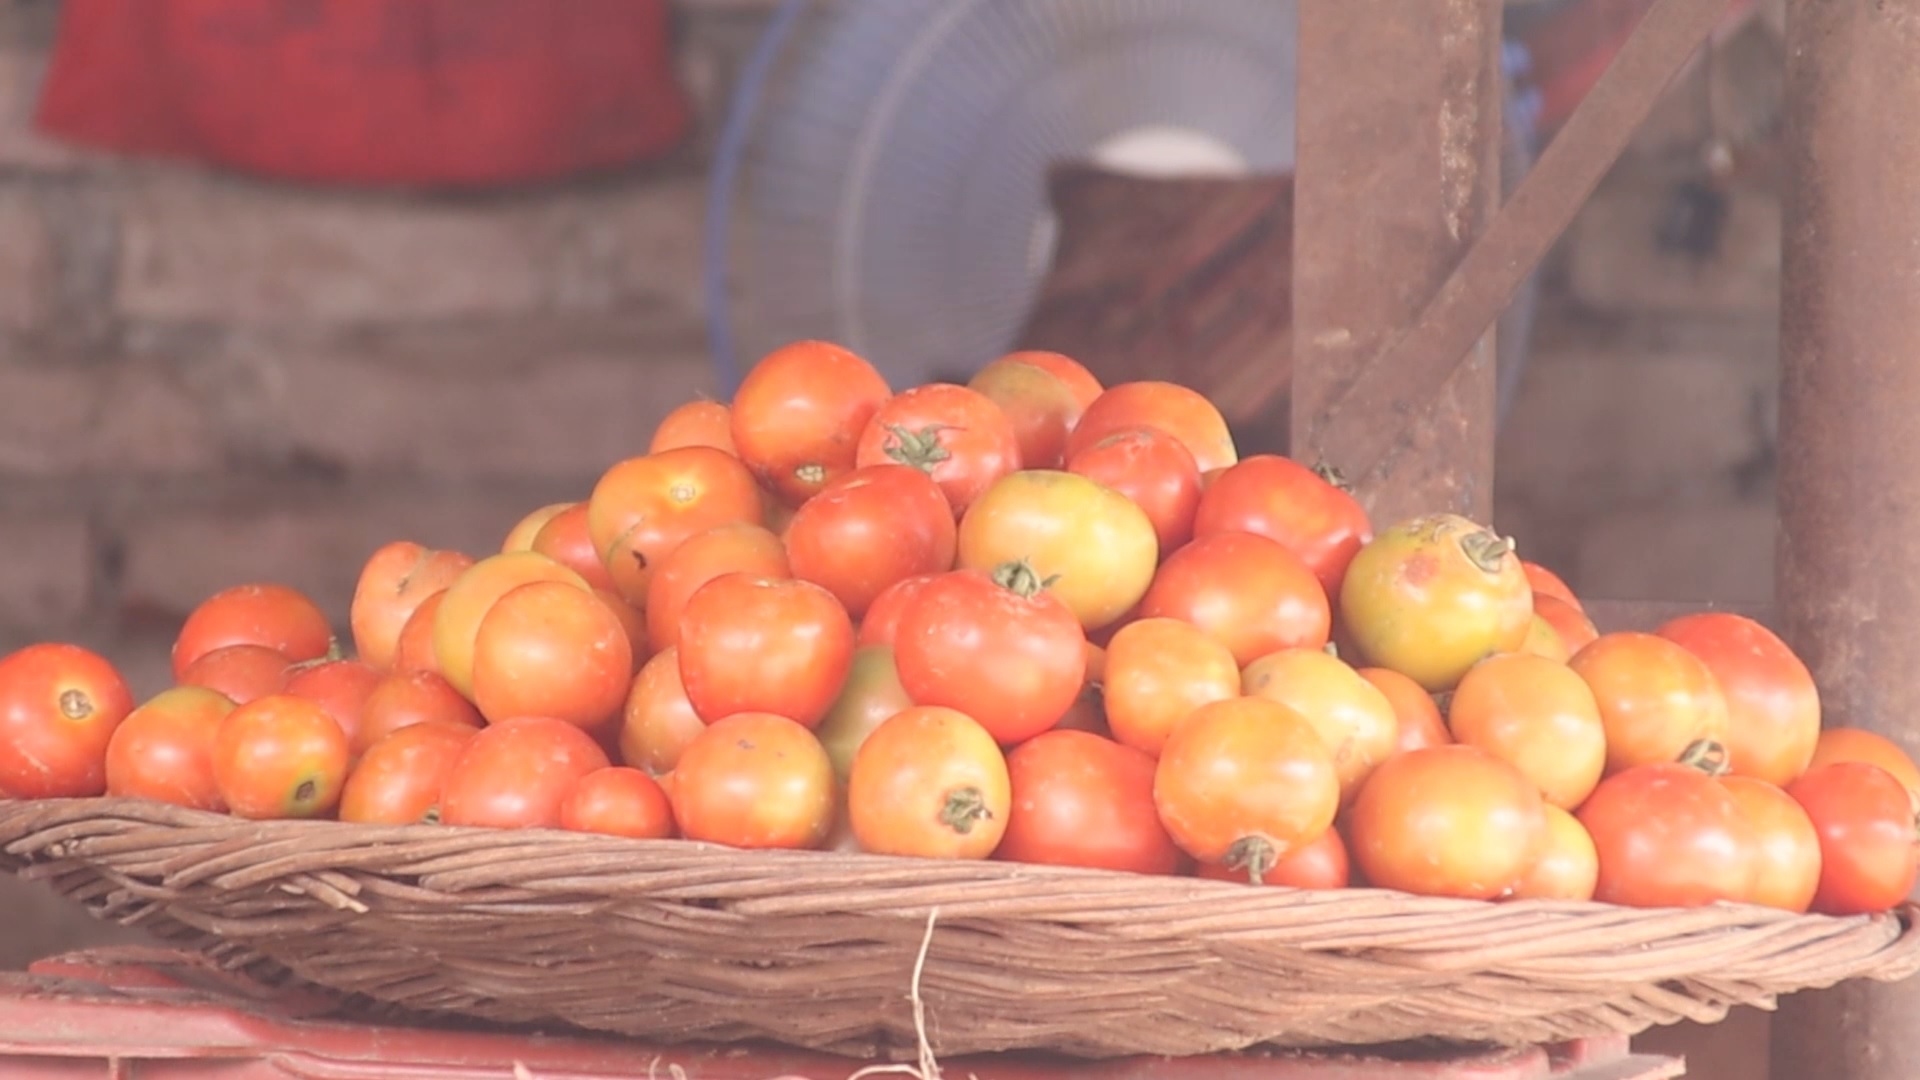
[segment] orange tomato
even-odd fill
[[[1201,501],[1199,471],[1191,454],[1177,438],[1153,427],[1119,428],[1075,453],[1066,464],[1068,471],[1089,478],[1127,497],[1145,512],[1153,524],[1162,558],[1188,542],[1194,534],[1195,516]]]
[[[1584,606],[1562,578],[1545,567],[1533,562],[1522,560],[1521,565],[1532,592],[1553,597],[1578,610]]]
[[[1577,653],[1599,636],[1597,628],[1583,610],[1553,595],[1536,592],[1533,596],[1534,614],[1553,628],[1570,655]]]
[[[233,816],[250,819],[291,819],[319,817],[333,811],[340,798],[350,765],[350,747],[346,734],[318,703],[284,694],[267,696],[233,709],[221,722],[215,736],[211,766],[217,788]]]
[[[737,522],[760,524],[766,515],[763,494],[742,460],[712,447],[692,446],[634,458],[613,465],[597,482],[588,501],[587,521],[591,541],[611,576],[615,590],[633,604],[644,606],[653,569],[685,540],[716,526]]]
[[[580,777],[611,764],[603,748],[578,726],[548,717],[517,717],[493,724],[470,737],[445,778],[440,801],[442,822],[451,826],[498,828],[557,828],[562,802]]]
[[[1592,899],[1598,878],[1598,855],[1593,839],[1572,813],[1548,803],[1544,810],[1547,822],[1546,840],[1538,858],[1510,895],[1512,899],[1529,899],[1583,901]]]
[[[1410,678],[1385,668],[1358,668],[1357,673],[1381,691],[1392,705],[1398,721],[1395,753],[1427,747],[1451,744],[1454,740],[1433,697]]]
[[[1286,648],[1320,649],[1327,643],[1330,630],[1330,610],[1324,589],[1301,559],[1276,541],[1248,533],[1220,533],[1200,538],[1173,554],[1160,568],[1140,604],[1141,617],[1169,617],[1187,621],[1228,647],[1238,664],[1245,665],[1269,653]]]
[[[1749,902],[1799,913],[1808,912],[1820,884],[1822,864],[1820,838],[1806,810],[1782,789],[1773,784],[1746,776],[1727,776],[1721,782],[1756,833],[1756,858],[1759,864]]]
[[[1697,759],[1702,755],[1715,759],[1723,757],[1729,734],[1727,703],[1713,674],[1704,662],[1671,640],[1639,632],[1615,632],[1601,637],[1574,656],[1569,666],[1588,684],[1599,706],[1607,743],[1607,774],[1612,774],[1639,765]]]
[[[834,821],[836,787],[830,760],[813,733],[791,720],[770,713],[748,712],[726,717],[708,726],[682,753],[669,786],[673,815],[686,839],[744,848],[817,848],[824,842]]]
[[[1283,649],[1257,659],[1243,670],[1241,692],[1284,704],[1304,718],[1329,748],[1340,782],[1342,805],[1350,804],[1375,769],[1396,751],[1399,721],[1392,704],[1381,691],[1338,658],[1321,649]]]
[[[1153,874],[1170,874],[1179,869],[1185,859],[1160,822],[1153,798],[1155,760],[1145,753],[1086,732],[1054,730],[1031,739],[1006,755],[1012,798],[1008,825],[995,854],[996,858],[1036,864],[1076,866]]]
[[[246,704],[264,697],[283,692],[291,673],[291,664],[285,655],[266,646],[241,644],[217,648],[199,657],[177,678],[178,685],[203,687],[217,692],[238,704]]]
[[[540,507],[521,518],[510,530],[502,544],[500,553],[507,553],[531,550],[534,539],[547,523],[574,504],[570,502],[557,502]]]
[[[856,470],[889,464],[910,466],[934,480],[957,519],[990,484],[1022,467],[1017,436],[1010,420],[989,397],[960,385],[934,383],[907,389],[888,401],[869,419],[860,438],[855,457]]]
[[[394,667],[403,629],[424,600],[448,587],[475,560],[461,552],[429,549],[415,542],[399,541],[378,548],[362,569],[350,606],[350,626],[358,659],[382,673]]]
[[[196,607],[183,624],[171,652],[172,670],[177,682],[195,660],[219,648],[241,644],[268,647],[286,656],[290,662],[301,662],[325,657],[334,646],[333,633],[325,615],[311,599],[293,588],[274,584],[248,584],[222,590]]]
[[[687,697],[681,681],[677,647],[670,646],[648,659],[634,679],[624,706],[618,745],[622,761],[631,766],[643,768],[657,777],[671,772],[688,745],[706,728]]]
[[[1142,598],[1152,580],[1160,556],[1153,524],[1144,511],[1124,496],[1085,477],[1062,471],[1027,470],[1004,476],[973,502],[958,525],[957,567],[990,571],[1010,562],[1027,561],[1090,633],[1118,621]]]
[[[542,716],[566,721],[593,732],[609,725],[621,711],[635,671],[628,636],[615,613],[593,593],[564,582],[538,581],[516,587],[499,598],[487,611],[474,638],[472,687],[474,704],[491,723],[522,716]]]
[[[289,668],[282,692],[315,701],[338,723],[352,745],[358,741],[368,699],[382,678],[381,674],[368,665],[356,660],[334,660],[311,665],[298,665]]]
[[[1085,407],[1065,381],[1045,369],[1005,357],[981,368],[966,385],[995,403],[1012,425],[1023,468],[1058,469],[1063,465],[1068,436]]]
[[[1725,697],[1728,713],[1727,747],[1730,771],[1735,775],[1753,777],[1783,787],[1807,770],[1820,735],[1822,716],[1819,692],[1807,667],[1781,639],[1752,619],[1726,612],[1700,612],[1671,620],[1654,633],[1683,647],[1706,663]]]
[[[838,345],[816,341],[799,341],[778,348],[758,362],[747,374],[732,399],[731,433],[737,452],[761,482],[790,505],[798,506],[831,480],[853,469],[858,441],[869,420],[892,395],[886,380],[866,360]]]
[[[1306,889],[1331,889],[1344,888],[1351,884],[1351,868],[1348,848],[1338,828],[1328,828],[1318,839],[1295,850],[1274,864],[1257,884]],[[1223,864],[1202,863],[1197,865],[1196,876],[1208,879],[1249,883],[1248,872],[1232,870]]]
[[[1875,732],[1858,728],[1836,727],[1823,730],[1818,736],[1814,752],[1805,772],[1829,764],[1852,761],[1877,765],[1893,775],[1912,795],[1916,804],[1916,813],[1920,813],[1920,769],[1910,755],[1898,744]]]
[[[1599,704],[1585,681],[1565,665],[1533,654],[1495,654],[1469,670],[1453,693],[1447,717],[1456,742],[1480,748],[1511,764],[1536,785],[1548,803],[1569,811],[1579,806],[1599,783],[1606,764],[1608,744]]]
[[[1532,618],[1527,636],[1517,651],[1563,664],[1570,660],[1571,654],[1564,641],[1551,623],[1536,613]]]
[[[221,694],[199,687],[176,687],[164,691],[133,710],[112,733],[105,757],[106,794],[116,797],[145,799],[214,812],[226,811],[212,772],[213,747],[220,724],[236,705]]]
[[[941,706],[916,706],[897,713],[873,730],[855,753],[846,786],[851,825],[861,849],[870,853],[950,859],[985,859],[993,853],[1007,830],[1011,801],[1011,782],[1006,760],[992,733],[964,713]]]
[[[696,591],[687,601],[677,656],[682,684],[697,713],[709,723],[739,712],[767,712],[784,716],[810,729],[818,726],[838,696],[849,672],[855,645],[851,620],[833,595],[813,583],[733,573],[719,576]]]
[[[590,595],[590,586],[576,573],[548,557],[531,551],[520,551],[486,557],[467,570],[442,595],[433,612],[432,643],[439,673],[463,695],[472,698],[476,641],[483,618],[499,599],[520,586],[536,582],[560,582]]]
[[[575,571],[594,589],[615,590],[615,584],[588,531],[588,505],[583,502],[570,505],[542,526],[531,542],[529,549],[546,556]]]
[[[485,723],[476,708],[440,676],[428,671],[411,671],[388,674],[370,690],[363,707],[360,726],[352,738],[352,752],[357,760],[373,745],[395,731],[421,723],[435,722],[477,730]]]
[[[1419,895],[1488,900],[1504,896],[1519,886],[1536,863],[1549,838],[1545,805],[1536,787],[1512,765],[1474,746],[1453,745],[1412,751],[1389,758],[1374,773],[1351,808],[1348,824],[1353,856],[1370,884]]]
[[[1200,706],[1241,696],[1240,670],[1230,649],[1191,624],[1173,618],[1148,618],[1126,624],[1114,636],[1105,652],[1102,696],[1109,727],[1116,741],[1157,757],[1174,730]]]
[[[1216,406],[1199,392],[1171,382],[1139,381],[1119,384],[1107,389],[1087,407],[1068,439],[1067,455],[1069,459],[1117,430],[1144,426],[1156,428],[1178,439],[1190,451],[1200,471],[1232,465],[1239,459],[1227,424]]]
[[[373,744],[346,780],[338,810],[341,822],[395,825],[438,823],[443,787],[469,741],[475,737],[479,729],[435,720],[397,729]]]
[[[1096,376],[1082,364],[1062,353],[1044,350],[1021,350],[1004,355],[1000,362],[1029,366],[1044,371],[1053,376],[1069,389],[1082,412],[1104,393],[1105,388]]]
[[[726,573],[746,573],[765,578],[791,577],[787,550],[777,535],[760,525],[743,522],[725,523],[688,538],[656,565],[643,605],[649,649],[657,652],[677,644],[687,598],[709,581]]]
[[[709,400],[696,400],[681,404],[670,411],[656,427],[649,444],[648,453],[653,454],[689,446],[706,446],[732,454],[736,453],[731,431],[731,411],[727,405]]]
[[[669,798],[658,782],[642,770],[621,766],[609,766],[584,775],[578,779],[561,804],[559,825],[562,829],[641,839],[665,839],[675,834]]]

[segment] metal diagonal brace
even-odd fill
[[[1418,419],[1569,224],[1691,55],[1707,40],[1728,7],[1729,0],[1658,0],[1526,177],[1459,262],[1414,323],[1359,368],[1313,420],[1314,439],[1322,459],[1338,465],[1357,482],[1365,485],[1390,463],[1410,421]]]

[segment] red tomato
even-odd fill
[[[1029,564],[1011,563],[989,572],[951,571],[925,586],[902,616],[893,650],[901,683],[915,703],[957,709],[979,723],[1002,745],[1012,746],[1054,726],[1071,707],[1085,684],[1086,634],[1067,606],[1048,590]]]
[[[1229,466],[1238,460],[1228,426],[1219,411],[1202,393],[1168,382],[1142,381],[1119,384],[1109,388],[1088,406],[1069,438],[1067,454],[1068,459],[1116,430],[1144,426],[1156,428],[1178,439],[1192,454],[1200,471]]]
[[[519,716],[540,716],[563,720],[593,732],[609,726],[620,713],[635,671],[629,638],[616,616],[596,595],[562,582],[533,582],[508,591],[486,612],[475,638],[473,669],[473,701],[483,716],[493,723]]]
[[[1012,426],[1023,468],[1058,469],[1063,465],[1068,435],[1085,408],[1066,382],[1046,369],[1005,357],[978,370],[967,386],[997,404]]]
[[[1538,564],[1522,559],[1522,569],[1528,580],[1531,591],[1553,597],[1577,610],[1582,610],[1583,606],[1577,597],[1562,579],[1552,571]]]
[[[1571,813],[1549,803],[1544,807],[1548,825],[1546,843],[1532,867],[1511,894],[1512,899],[1533,899],[1583,901],[1592,899],[1598,876],[1598,854],[1591,836]]]
[[[213,747],[220,724],[236,705],[216,692],[197,687],[176,687],[164,691],[132,711],[113,732],[105,758],[106,794],[116,797],[141,798],[211,812],[226,812],[212,770]]]
[[[1283,648],[1319,649],[1327,644],[1331,619],[1326,593],[1301,559],[1275,541],[1248,533],[1221,533],[1199,539],[1177,552],[1161,566],[1140,605],[1141,617],[1168,617],[1188,621],[1227,646],[1241,666]]]
[[[767,355],[748,373],[733,397],[731,434],[740,457],[767,487],[791,505],[799,505],[836,477],[854,469],[858,442],[870,419],[893,395],[884,378],[865,360],[845,348],[825,342],[803,341],[786,345]]]
[[[1381,691],[1391,703],[1398,721],[1395,752],[1403,752],[1433,746],[1449,745],[1454,741],[1433,697],[1410,678],[1385,668],[1358,668],[1357,673]]]
[[[688,698],[701,718],[710,723],[737,713],[766,712],[786,717],[809,729],[819,724],[839,694],[850,669],[855,640],[850,618],[832,594],[810,582],[762,578],[747,574],[723,574],[691,595],[683,613],[678,669]]]
[[[585,775],[577,780],[561,805],[559,826],[563,829],[640,839],[665,839],[675,834],[669,799],[659,783],[643,771],[631,767],[610,766]]]
[[[1371,885],[1418,895],[1488,900],[1507,895],[1523,881],[1547,844],[1549,825],[1539,790],[1511,765],[1476,747],[1452,745],[1413,751],[1391,757],[1375,770],[1352,807],[1348,824],[1354,858]]]
[[[1711,670],[1699,658],[1670,640],[1643,633],[1620,632],[1604,635],[1572,658],[1570,665],[1594,693],[1605,726],[1608,774],[1649,763],[1719,759],[1724,756],[1729,726],[1727,704]]]
[[[295,663],[327,656],[335,641],[325,614],[304,594],[279,584],[251,584],[225,589],[200,604],[186,619],[172,649],[172,671],[178,681],[194,661],[220,647],[242,644],[260,645],[276,650]]]
[[[1724,695],[1728,713],[1727,751],[1732,774],[1753,777],[1778,786],[1789,784],[1806,770],[1821,732],[1821,704],[1814,680],[1806,666],[1781,639],[1753,620],[1727,612],[1704,612],[1678,617],[1658,629],[1655,633],[1684,647],[1705,663]]]
[[[683,752],[668,788],[675,820],[686,839],[743,848],[817,848],[824,842],[834,821],[835,783],[828,755],[811,732],[788,718],[764,712],[748,712],[725,717],[708,726]]]
[[[933,478],[948,502],[956,518],[995,481],[1021,468],[1018,440],[1011,422],[993,401],[978,392],[959,385],[934,383],[906,390],[885,403],[866,424],[857,447],[855,466],[862,469],[885,464],[907,465]]]
[[[869,606],[858,627],[858,644],[863,647],[880,645],[891,648],[896,638],[900,617],[925,585],[937,578],[939,574],[925,574],[904,579],[882,591]]]
[[[1005,759],[1011,786],[1011,810],[995,857],[1025,863],[1075,866],[1150,874],[1172,874],[1180,867],[1184,857],[1160,822],[1153,797],[1156,759],[1145,753],[1081,731],[1053,731],[1042,734],[1013,750]]]
[[[582,729],[563,720],[541,717],[521,717],[494,723],[471,737],[445,778],[441,796],[441,821],[447,825],[501,828],[553,828],[559,826],[562,803],[578,778],[611,764],[604,750]]]
[[[1441,514],[1417,518],[1390,528],[1362,547],[1349,564],[1338,603],[1343,624],[1369,665],[1397,670],[1434,692],[1451,689],[1472,665],[1495,652],[1518,652],[1530,629],[1533,610],[1530,588],[1509,541],[1457,515]]]
[[[1599,783],[1606,764],[1607,738],[1598,703],[1585,682],[1565,665],[1528,654],[1497,654],[1470,669],[1450,698],[1448,722],[1458,743],[1476,746],[1513,765],[1537,786],[1548,803],[1569,811],[1579,806]]]
[[[451,585],[475,560],[461,552],[429,549],[415,542],[399,541],[382,546],[369,559],[362,570],[350,605],[350,625],[358,659],[380,672],[394,667],[402,631],[423,601]]]
[[[1288,706],[1304,718],[1327,745],[1340,778],[1342,805],[1349,805],[1372,772],[1396,750],[1398,733],[1398,715],[1385,695],[1348,665],[1322,649],[1291,648],[1273,652],[1250,663],[1242,673],[1242,692]]]
[[[347,735],[350,746],[356,743],[363,723],[367,699],[383,677],[369,665],[356,660],[335,660],[312,666],[293,666],[281,692],[317,702]]]
[[[1536,592],[1532,598],[1536,616],[1553,628],[1570,655],[1575,654],[1598,637],[1598,630],[1581,609],[1555,596]]]
[[[369,693],[363,707],[360,726],[351,741],[353,756],[360,757],[373,745],[394,732],[416,724],[435,722],[477,730],[484,724],[478,710],[439,675],[425,671],[395,672],[383,677]]]
[[[1806,812],[1819,839],[1821,862],[1818,887],[1809,909],[1817,913],[1840,916],[1886,911],[1908,898],[1916,883],[1916,843],[1915,816],[1905,787],[1887,770],[1864,762],[1840,762],[1811,769],[1785,790]]]
[[[1307,889],[1342,889],[1351,884],[1350,858],[1346,844],[1337,828],[1329,828],[1322,833],[1319,839],[1295,850],[1275,863],[1264,875],[1261,885]],[[1235,871],[1222,864],[1204,863],[1198,865],[1196,876],[1207,879],[1248,883],[1248,875],[1244,870]]]
[[[788,552],[780,538],[763,526],[742,522],[724,524],[690,537],[656,565],[644,603],[648,645],[656,653],[679,643],[681,621],[687,599],[705,583],[727,573],[745,573],[766,578],[791,577]]]
[[[546,505],[524,516],[511,529],[502,545],[500,553],[508,553],[529,551],[540,530],[556,516],[575,504],[568,502],[560,502]]]
[[[853,618],[860,619],[884,591],[907,578],[943,572],[954,567],[957,529],[948,497],[927,473],[907,465],[865,465],[829,483],[796,511],[785,536],[793,576],[819,585],[835,595]]]
[[[1203,495],[1196,510],[1194,534],[1202,537],[1225,532],[1253,533],[1278,542],[1300,557],[1325,587],[1330,600],[1338,597],[1347,566],[1373,535],[1368,515],[1356,498],[1319,473],[1289,459],[1273,455],[1255,455],[1228,467]]]
[[[283,692],[291,675],[291,664],[285,655],[267,647],[256,645],[234,645],[216,649],[196,659],[178,679],[180,685],[203,687],[220,693],[238,704],[246,704],[264,697]]]
[[[561,582],[589,595],[589,585],[576,573],[548,557],[529,550],[496,555],[480,560],[449,587],[435,608],[432,632],[434,652],[440,674],[465,696],[473,697],[476,642],[482,621],[498,600],[518,587],[535,582]]]
[[[850,824],[861,849],[870,853],[930,858],[985,859],[993,853],[1007,830],[1011,799],[1009,767],[990,731],[965,714],[950,708],[922,705],[899,712],[876,728],[855,753],[847,785]]]
[[[426,597],[405,624],[399,637],[392,668],[396,673],[425,672],[442,675],[434,641],[434,634],[439,610],[447,591],[441,590]]]
[[[1202,706],[1169,737],[1156,766],[1154,800],[1162,822],[1177,845],[1199,862],[1220,864],[1258,884],[1281,859],[1319,839],[1331,827],[1339,802],[1339,778],[1326,746],[1302,716],[1287,707],[1262,698],[1241,697]]]
[[[1859,761],[1877,765],[1894,775],[1914,796],[1916,814],[1920,816],[1920,769],[1906,751],[1886,737],[1864,729],[1839,727],[1825,729],[1820,733],[1808,770],[1824,765],[1847,761]]]
[[[999,362],[1029,366],[1051,374],[1070,390],[1082,412],[1105,392],[1105,388],[1094,374],[1082,364],[1061,353],[1043,350],[1021,350],[1003,356]]]
[[[0,797],[32,799],[99,796],[107,790],[106,760],[112,734],[135,707],[130,690],[121,674],[101,656],[76,645],[49,643],[29,646],[0,659]]]
[[[281,693],[236,706],[222,721],[216,733],[211,768],[221,796],[234,816],[255,820],[315,818],[330,813],[338,803],[350,766],[350,747],[345,733],[318,703]]]
[[[1692,907],[1718,902],[1745,902],[1752,896],[1759,864],[1756,854],[1757,834],[1735,798],[1720,781],[1693,767],[1670,763],[1655,763],[1628,768],[1603,780],[1576,815],[1593,839],[1600,864],[1594,898],[1604,902],[1636,907]]]
[[[1203,705],[1238,697],[1241,693],[1240,669],[1230,649],[1189,623],[1169,618],[1148,618],[1125,624],[1114,636],[1106,649],[1101,693],[1108,724],[1116,741],[1156,758],[1175,729]]]
[[[1068,471],[1093,480],[1124,495],[1142,509],[1153,524],[1163,558],[1193,537],[1195,515],[1201,499],[1199,471],[1190,452],[1177,438],[1153,427],[1120,428],[1075,453],[1067,464]]]
[[[727,405],[709,400],[694,400],[676,407],[666,415],[655,429],[648,448],[649,455],[689,446],[705,446],[735,454],[731,431],[731,412]]]
[[[844,688],[815,733],[833,762],[836,778],[843,782],[849,777],[853,759],[860,746],[879,725],[914,704],[900,681],[891,646],[864,646],[857,650]]]
[[[648,660],[633,681],[624,708],[618,744],[622,762],[659,776],[671,772],[685,749],[706,727],[688,700],[681,681],[677,647],[670,646]]]
[[[1137,604],[1152,580],[1159,553],[1153,524],[1144,511],[1126,497],[1087,478],[1065,471],[1026,470],[1004,477],[971,505],[959,525],[957,566],[964,569],[991,570],[1008,562],[1027,561],[1091,632],[1116,622]]]
[[[429,720],[394,731],[372,744],[347,779],[340,801],[339,820],[351,823],[397,825],[438,823],[441,815],[440,803],[446,781],[469,742],[476,737],[478,728]]]
[[[616,591],[633,604],[645,606],[652,570],[687,539],[718,526],[733,523],[761,524],[766,516],[763,495],[752,474],[740,460],[715,448],[694,446],[629,459],[613,466],[597,481],[588,503],[588,526],[592,543],[610,574]]]
[[[1814,899],[1821,879],[1821,838],[1805,809],[1782,789],[1770,783],[1741,775],[1722,778],[1723,787],[1734,797],[1744,817],[1754,827],[1758,867],[1751,902],[1798,913],[1806,913]]]
[[[588,526],[588,505],[583,502],[570,505],[545,524],[531,541],[530,550],[548,556],[578,574],[593,588],[617,591],[614,580],[594,545]]]

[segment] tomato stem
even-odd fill
[[[90,717],[95,711],[90,697],[84,691],[77,689],[66,689],[58,696],[58,704],[62,714],[66,719],[77,721]]]
[[[1710,776],[1718,777],[1726,774],[1730,769],[1730,755],[1727,746],[1715,739],[1698,739],[1688,745],[1676,759],[1678,764],[1698,769]]]
[[[1225,865],[1229,870],[1246,871],[1250,884],[1263,885],[1265,876],[1278,861],[1277,851],[1271,841],[1259,836],[1245,836],[1234,842],[1226,854]]]
[[[1029,561],[1022,559],[1002,563],[993,570],[991,577],[996,584],[1024,598],[1034,597],[1057,581],[1058,575],[1042,579]]]
[[[976,787],[969,786],[949,791],[944,800],[939,818],[940,822],[962,836],[970,834],[976,822],[992,819],[993,813],[987,805],[984,794]]]
[[[1496,574],[1501,570],[1505,559],[1515,552],[1515,544],[1511,538],[1503,538],[1490,530],[1482,529],[1464,536],[1459,542],[1462,551],[1477,568],[1488,574]]]
[[[940,441],[940,434],[950,428],[946,425],[930,424],[916,431],[901,425],[887,425],[889,437],[883,450],[891,460],[931,473],[941,463],[950,459],[951,453]]]

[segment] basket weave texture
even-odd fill
[[[1363,1045],[1432,1037],[1465,1042],[1532,1043],[1622,1032],[1685,1019],[1714,1022],[1736,1004],[1771,1006],[1775,995],[1858,977],[1897,980],[1920,970],[1916,911],[1840,919],[1737,906],[1643,911],[1591,903],[1452,901],[1375,890],[1307,891],[1092,871],[805,852],[744,852],[683,842],[639,842],[571,833],[251,822],[137,801],[0,802],[0,861],[113,918],[201,948],[225,963],[411,1012],[681,1041],[768,1041],[856,1056],[913,1056],[917,1044],[911,996],[915,959],[926,950],[919,985],[932,1050],[940,1055],[1036,1048],[1084,1057],[1199,1054],[1250,1047]]]

